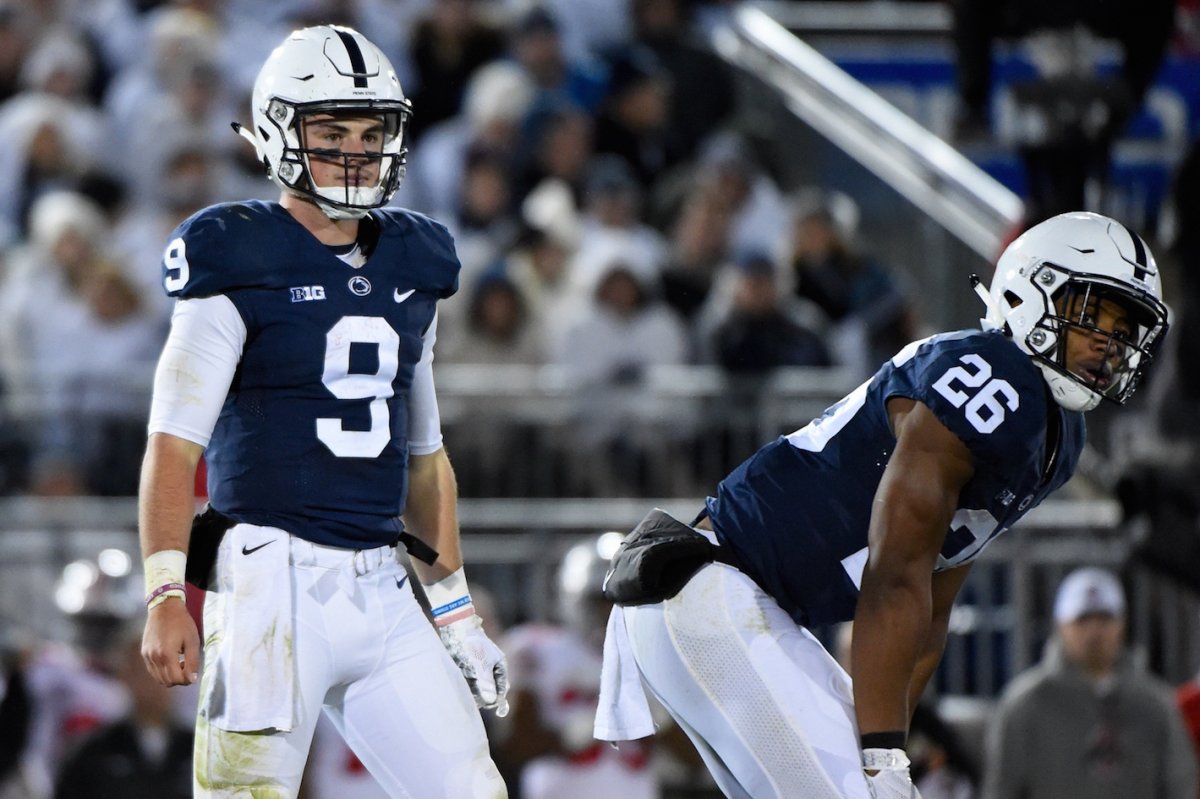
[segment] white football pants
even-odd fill
[[[644,682],[692,739],[725,796],[737,799],[870,799],[862,768],[850,677],[809,631],[799,626],[746,575],[727,565],[716,563],[705,565],[675,597],[661,603],[623,608],[632,650]]]
[[[504,799],[508,793],[490,755],[483,723],[465,681],[416,601],[404,570],[389,547],[358,552],[316,545],[273,528],[259,527],[254,531],[287,542],[294,624],[295,724],[290,732],[230,733],[201,716],[196,726],[194,792],[196,799],[293,799],[297,795],[319,713],[324,710],[387,795],[399,799]],[[214,664],[233,615],[238,612],[227,593],[208,593],[205,608],[205,657],[203,683],[215,680],[248,680],[263,685],[278,674],[218,672]],[[231,549],[234,536],[227,533],[218,552],[216,585],[227,585],[230,558],[244,557]],[[204,685],[221,697],[230,686]]]

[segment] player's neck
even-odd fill
[[[334,246],[349,244],[356,241],[359,225],[359,219],[331,219],[314,202],[285,192],[280,199],[281,206],[286,210],[321,243]]]

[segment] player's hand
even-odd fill
[[[479,708],[494,709],[499,717],[507,715],[509,708],[507,699],[508,683],[506,659],[500,649],[487,637],[482,628],[482,622],[478,615],[473,614],[469,616],[439,627],[438,631],[444,646],[463,674]]]
[[[143,636],[142,654],[149,672],[159,683],[168,686],[193,684],[199,678],[200,646],[198,629],[184,601],[174,598],[164,601],[149,610]]]
[[[921,799],[920,794],[909,776],[906,768],[903,773],[892,771],[881,771],[873,775],[867,774],[867,780],[868,788],[872,799]]]
[[[922,799],[911,779],[909,768],[910,762],[903,750],[864,749],[864,767],[867,785],[872,799]]]

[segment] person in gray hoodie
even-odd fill
[[[1006,689],[988,728],[983,799],[1196,799],[1198,765],[1169,684],[1143,670],[1125,644],[1125,595],[1117,578],[1103,569],[1081,568],[1068,575],[1058,589],[1054,609],[1056,632],[1039,664],[1016,677]]]

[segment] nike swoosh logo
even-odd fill
[[[248,555],[253,553],[274,542],[274,538],[264,543],[251,548],[244,546],[243,545],[242,552],[243,555]]]
[[[407,573],[401,578],[395,578],[396,586],[398,589],[402,588],[406,582],[408,578]]]
[[[412,295],[415,291],[414,288],[402,293],[397,289],[395,288],[393,298],[396,303],[402,303]]]
[[[603,592],[607,590],[607,586],[614,572],[613,570],[608,570],[603,578],[602,582],[601,591]]]

